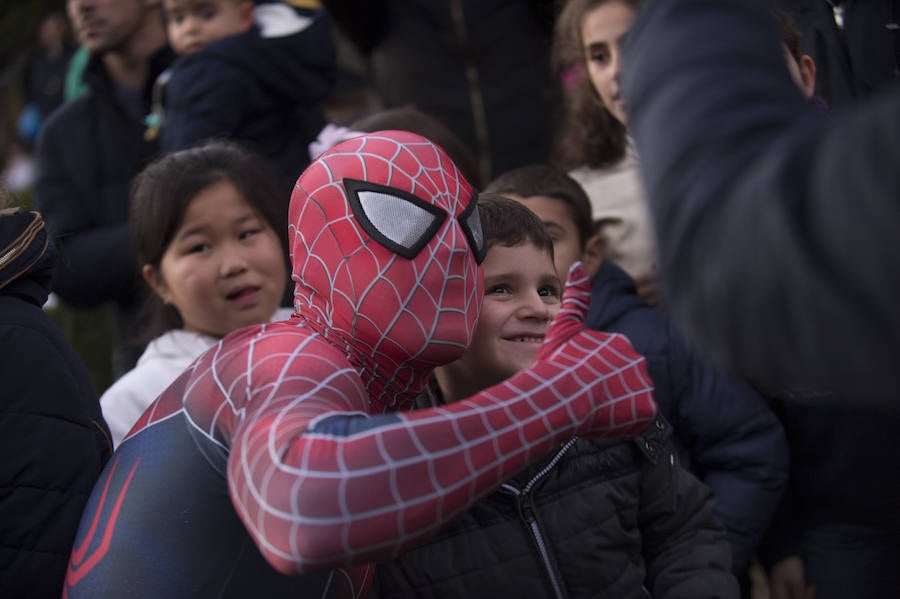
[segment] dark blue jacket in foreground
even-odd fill
[[[660,0],[645,3],[625,42],[622,94],[628,101],[629,123],[641,160],[641,171],[657,230],[661,281],[673,319],[701,351],[754,381],[774,389],[828,388],[858,404],[867,399],[894,406],[900,377],[896,354],[900,338],[900,277],[900,169],[896,168],[900,141],[900,88],[831,112],[824,121],[810,107],[786,71],[783,46],[772,15],[773,2],[754,0]]]
[[[648,371],[655,385],[655,396],[662,413],[672,424],[682,463],[709,486],[716,496],[716,513],[727,528],[733,549],[735,571],[740,572],[748,566],[755,548],[765,532],[787,482],[789,453],[783,428],[766,400],[748,385],[711,368],[691,350],[665,314],[646,305],[637,295],[633,280],[614,263],[606,260],[594,280],[590,307],[585,323],[593,329],[624,334],[638,352],[646,358]]]

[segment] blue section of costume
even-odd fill
[[[153,598],[168,597],[323,597],[329,587],[331,572],[325,571],[311,575],[291,577],[280,574],[265,562],[235,512],[229,496],[225,478],[215,465],[210,463],[196,441],[206,439],[200,435],[192,436],[183,412],[179,411],[125,440],[107,466],[87,506],[73,553],[66,590],[68,599],[107,597]],[[144,525],[149,517],[155,523],[151,529]],[[114,554],[116,559],[103,559]]]

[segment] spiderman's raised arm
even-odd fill
[[[269,357],[253,369],[251,387],[257,389],[246,405],[235,410],[234,438],[228,460],[229,489],[238,514],[268,561],[282,573],[300,573],[390,558],[435,532],[440,526],[559,443],[576,434],[626,436],[640,431],[655,415],[651,386],[642,362],[624,337],[583,330],[587,276],[576,270],[567,290],[562,311],[547,336],[547,349],[533,367],[468,400],[444,407],[399,414],[367,415],[368,400],[362,381],[339,352],[316,336],[278,361]],[[283,353],[260,344],[255,350],[262,357]],[[216,377],[231,386],[241,385],[223,372]],[[274,340],[282,344],[286,336],[280,335]]]

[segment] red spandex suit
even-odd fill
[[[367,593],[373,570],[368,564],[387,559],[423,540],[472,503],[573,435],[634,435],[653,419],[656,410],[643,362],[623,337],[584,330],[581,324],[588,296],[588,280],[578,271],[571,278],[562,309],[532,367],[470,399],[440,408],[408,411],[435,367],[458,358],[472,340],[484,289],[479,264],[485,251],[475,194],[442,149],[416,135],[395,131],[370,134],[341,143],[312,163],[298,180],[291,199],[289,232],[295,293],[292,319],[234,331],[197,360],[149,408],[107,465],[87,505],[71,556],[65,592],[70,599],[109,597],[361,597]]]

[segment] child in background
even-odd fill
[[[147,167],[135,180],[132,195],[130,221],[143,277],[153,292],[149,305],[148,335],[153,337],[134,369],[120,378],[100,398],[102,409],[116,447],[153,400],[196,358],[232,330],[290,316],[290,309],[276,311],[288,288],[286,220],[277,186],[257,159],[235,145],[215,142],[166,156]]]
[[[590,200],[593,218],[603,237],[608,255],[635,280],[640,296],[652,306],[659,303],[655,272],[656,254],[653,228],[645,195],[639,176],[639,160],[627,130],[627,108],[619,89],[622,61],[620,43],[636,15],[638,0],[568,0],[559,15],[554,34],[554,59],[559,70],[567,75],[564,118],[557,142],[555,159],[584,189]]]
[[[674,428],[675,442],[683,463],[712,489],[716,497],[715,512],[728,530],[733,551],[735,572],[743,575],[775,511],[787,481],[788,451],[784,430],[766,400],[744,382],[715,371],[690,349],[665,314],[646,305],[637,294],[634,282],[615,264],[604,257],[603,237],[592,235],[589,198],[575,180],[558,168],[536,164],[500,175],[485,189],[521,201],[545,223],[553,240],[557,272],[566,272],[574,261],[581,259],[594,277],[586,325],[591,329],[624,334],[646,359],[660,411]]]
[[[589,440],[576,437],[553,450],[528,470],[502,484],[500,490],[482,500],[426,544],[376,568],[378,597],[614,597],[737,597],[737,586],[729,572],[730,562],[726,534],[713,515],[713,500],[707,488],[679,465],[670,440],[671,427],[660,418],[640,438],[625,440]],[[458,360],[436,369],[431,394],[420,397],[419,408],[455,403],[507,379],[531,365],[552,320],[560,310],[561,285],[554,266],[554,244],[540,220],[520,203],[492,194],[481,194],[478,207],[488,249],[484,262],[484,300],[472,345]]]
[[[164,0],[169,43],[180,58],[158,79],[154,89],[154,109],[148,120],[148,136],[161,135],[161,148],[166,152],[182,149],[209,138],[226,138],[238,141],[270,160],[283,179],[285,199],[295,179],[308,163],[307,145],[324,124],[320,104],[332,87],[335,70],[335,61],[329,22],[320,8],[297,8],[282,1],[222,0]]]

